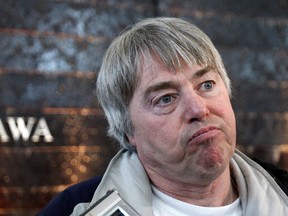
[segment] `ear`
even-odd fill
[[[132,135],[130,135],[126,134],[126,136],[129,142],[132,146],[136,148],[137,147],[135,137]]]

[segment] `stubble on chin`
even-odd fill
[[[219,145],[209,145],[204,147],[197,153],[197,154],[195,162],[195,171],[197,170],[198,174],[201,179],[211,177],[213,178],[213,176],[216,177],[222,173],[229,165],[229,162],[231,158],[229,151],[226,149],[227,150],[222,149]]]

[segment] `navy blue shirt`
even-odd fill
[[[59,194],[47,204],[47,206],[38,213],[37,216],[68,216],[72,213],[74,208],[77,204],[87,202],[91,202],[92,199],[96,189],[101,181],[102,177],[99,176],[89,180],[78,183],[69,187]]]

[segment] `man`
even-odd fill
[[[109,123],[109,135],[117,139],[123,148],[112,160],[101,181],[94,184],[96,190],[92,199],[84,203],[75,203],[72,215],[80,215],[101,198],[111,189],[115,188],[121,196],[138,214],[147,216],[152,215],[176,216],[197,215],[274,215],[281,216],[288,215],[288,199],[284,192],[269,173],[259,165],[235,149],[236,141],[236,130],[234,113],[230,102],[231,92],[230,82],[223,65],[220,55],[208,37],[195,26],[187,21],[175,18],[155,18],[142,21],[123,33],[113,41],[106,53],[97,81],[97,90],[99,101],[104,110]],[[58,206],[63,201],[56,201],[53,206]],[[73,191],[74,195],[80,193]]]

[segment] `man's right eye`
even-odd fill
[[[167,94],[162,94],[157,96],[151,101],[151,105],[154,113],[159,114],[157,115],[167,114],[171,113],[177,106],[178,94],[176,93],[169,93]]]
[[[168,95],[161,97],[158,103],[158,104],[163,105],[165,105],[171,103],[172,99],[172,96]]]

